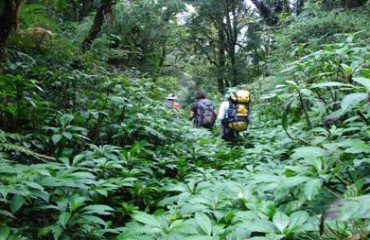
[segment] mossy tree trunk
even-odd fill
[[[87,36],[84,40],[81,47],[82,47],[82,51],[84,52],[90,49],[93,42],[96,38],[100,32],[106,17],[112,14],[112,0],[101,0],[101,3],[98,10],[97,11],[94,19],[93,24]]]
[[[367,0],[341,0],[341,3],[343,7],[351,9],[349,8],[352,8],[359,7],[367,3]]]
[[[225,35],[222,29],[218,29],[219,46],[218,51],[218,56],[217,75],[217,80],[218,90],[222,95],[225,91],[225,85],[228,85],[228,83],[225,79],[225,74],[226,66],[225,68],[226,62],[226,58],[225,53],[226,49],[225,42]]]
[[[297,16],[300,15],[301,12],[304,4],[304,1],[302,0],[296,0],[295,5],[295,13]]]
[[[16,23],[14,20],[15,20],[16,10],[16,5],[14,1],[12,0],[3,0],[1,1],[0,2],[0,73],[1,75],[4,71],[5,51],[6,43],[7,39],[13,28]]]
[[[265,20],[267,25],[270,26],[274,26],[278,23],[278,19],[277,18],[273,13],[272,9],[268,6],[266,2],[259,0],[252,0],[252,2],[257,9],[261,17]]]

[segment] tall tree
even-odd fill
[[[82,51],[84,52],[87,50],[89,50],[93,42],[96,38],[100,32],[103,25],[105,19],[110,18],[112,18],[112,8],[113,0],[101,0],[101,2],[94,19],[93,24],[88,34],[82,43]]]
[[[6,41],[8,37],[12,30],[17,30],[19,21],[18,22],[21,2],[21,0],[3,0],[1,1],[0,2],[0,74],[3,73],[4,69],[3,70],[3,65],[5,58],[5,53]]]
[[[301,13],[304,3],[304,0],[296,0],[294,3],[294,11],[297,16]]]
[[[112,34],[117,36],[114,46],[115,52],[119,52],[111,62],[124,67],[134,67],[139,70],[148,74],[155,80],[160,75],[168,53],[171,52],[170,46],[174,45],[173,40],[175,38],[173,28],[177,26],[176,21],[176,14],[182,9],[183,5],[180,0],[159,0],[155,1],[145,0],[137,0],[129,2],[121,2],[117,4],[117,15],[115,19],[115,24],[111,32]]]
[[[288,0],[251,0],[254,5],[257,9],[261,17],[265,20],[267,25],[270,26],[275,26],[278,22],[279,18],[279,14],[283,12],[289,12],[290,10],[289,3],[291,2]],[[300,0],[296,1],[300,2]]]
[[[243,32],[248,23],[246,20],[248,17],[249,8],[243,0],[228,0],[212,2],[204,0],[202,1],[191,1],[196,8],[196,12],[188,25],[191,30],[191,35],[196,36],[192,38],[197,50],[206,56],[209,62],[216,67],[218,91],[223,92],[226,86],[232,85],[234,86],[241,83],[241,67],[247,64],[238,58],[238,50],[242,48]],[[231,73],[227,76],[226,72]]]

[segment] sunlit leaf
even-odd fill
[[[322,180],[320,179],[312,179],[307,182],[304,187],[304,193],[308,200],[312,200],[318,193],[319,189],[320,188],[322,184]]]
[[[153,216],[143,212],[134,212],[136,213],[132,216],[134,220],[135,220],[141,223],[151,226],[161,228],[161,226],[158,220]]]
[[[289,217],[289,226],[288,228],[290,232],[295,232],[300,228],[301,228],[304,223],[309,219],[309,215],[307,212],[303,211],[293,212]]]
[[[56,134],[52,136],[52,140],[54,144],[57,144],[63,137],[64,136],[60,134]]]
[[[11,210],[13,214],[17,212],[23,205],[26,201],[26,200],[23,196],[19,195],[15,195],[11,198],[10,203]]]
[[[368,98],[368,94],[364,93],[354,93],[345,96],[341,103],[341,108],[342,110],[347,112],[351,110],[353,108],[357,106],[360,102],[365,100]]]
[[[363,153],[370,153],[370,145],[364,142],[364,141],[353,139],[349,139],[347,140],[341,141],[340,144],[341,146],[346,147],[345,152],[354,154]]]
[[[279,211],[277,212],[276,212],[273,218],[273,222],[274,224],[278,229],[281,233],[285,230],[289,223],[289,217],[284,213]]]
[[[369,78],[361,77],[354,77],[353,80],[354,81],[361,84],[362,85],[367,88],[368,91],[370,91],[370,80]]]
[[[317,88],[332,87],[337,87],[350,86],[349,84],[345,84],[340,82],[322,82],[324,83],[319,83],[313,84],[312,83],[311,88]]]
[[[71,214],[68,212],[63,212],[63,213],[59,215],[58,220],[59,223],[65,228],[66,228],[66,225],[71,217]]]
[[[63,132],[62,135],[69,140],[71,140],[73,136],[71,133],[67,132]]]
[[[208,216],[202,213],[195,213],[195,220],[198,225],[202,230],[205,235],[211,236],[212,230],[212,226],[211,221]]]
[[[90,205],[83,208],[84,213],[87,214],[92,214],[105,215],[109,215],[115,210],[109,206],[105,205],[97,204],[94,205]]]
[[[6,240],[10,234],[10,231],[9,227],[8,227],[4,225],[0,225],[0,239]]]

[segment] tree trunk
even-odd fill
[[[225,34],[227,38],[228,57],[230,60],[231,66],[231,70],[232,86],[234,86],[238,85],[239,81],[239,75],[236,58],[236,48],[238,39],[238,28],[237,19],[236,6],[234,1],[226,1],[226,9],[228,10],[226,16],[226,21]]]
[[[225,90],[225,84],[224,80],[225,62],[226,64],[225,55],[225,39],[226,41],[225,35],[222,29],[218,29],[218,38],[219,43],[218,50],[218,58],[217,75],[217,79],[218,91],[222,94],[224,94]]]
[[[270,26],[276,26],[277,22],[278,24],[278,19],[277,17],[268,5],[264,2],[260,0],[251,0],[254,5],[258,10],[258,11],[261,16],[266,22],[267,25]],[[275,10],[279,11],[279,9],[281,6],[281,2],[279,1],[276,3]]]
[[[296,3],[295,12],[297,16],[300,14],[304,3],[303,0],[296,0]]]
[[[283,12],[286,13],[291,13],[290,2],[289,0],[283,0]]]
[[[79,17],[78,21],[82,21],[88,14],[92,9],[93,3],[89,0],[83,0],[81,3],[82,6],[81,7],[79,13]]]
[[[238,68],[236,64],[237,64],[236,61],[236,55],[235,50],[234,50],[230,52],[230,57],[232,72],[232,85],[234,86],[238,85],[239,81],[239,77]]]
[[[3,9],[0,9],[0,73],[1,75],[4,71],[5,51],[6,41],[13,28],[16,23],[14,22],[16,14],[18,14],[14,11],[16,10],[14,1],[12,0],[4,0],[3,3]]]
[[[112,14],[112,0],[101,0],[101,4],[97,12],[96,13],[93,24],[90,30],[88,35],[84,40],[81,47],[83,52],[90,49],[93,41],[94,41],[100,32],[106,15]]]
[[[367,0],[342,0],[341,2],[342,6],[349,9],[359,7],[365,4],[366,4]]]

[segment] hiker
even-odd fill
[[[206,98],[205,92],[199,91],[195,94],[196,103],[195,101],[190,107],[189,120],[193,120],[194,124],[194,127],[198,127],[197,128],[201,127],[206,128],[211,130],[215,122],[217,115],[217,111],[216,111],[214,106],[210,100]]]
[[[175,101],[176,97],[175,94],[170,94],[166,97],[166,101],[165,104],[167,104],[178,110],[182,109],[181,108],[181,105],[177,102]]]
[[[225,101],[221,103],[218,114],[217,119],[221,121],[221,138],[226,141],[230,141],[234,139],[238,136],[238,132],[246,130],[250,121],[250,109],[249,105],[250,101],[250,93],[245,90],[238,90],[231,88],[229,88],[225,95]]]

